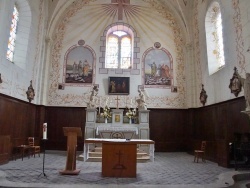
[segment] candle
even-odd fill
[[[47,139],[47,123],[44,123],[43,126],[43,139]]]
[[[99,113],[100,115],[100,111],[101,101],[101,97],[99,97]]]

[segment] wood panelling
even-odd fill
[[[11,146],[10,148],[11,144],[10,137],[9,135],[3,136],[0,135],[0,164],[3,164],[8,162],[10,157],[10,150]]]
[[[66,150],[67,142],[67,138],[63,133],[63,127],[80,127],[82,130],[82,135],[84,135],[85,124],[86,118],[86,109],[84,108],[80,108],[58,107],[46,107],[45,120],[46,121],[48,125],[47,130],[47,134],[48,140],[46,144],[47,149],[49,149]],[[79,138],[78,136],[78,145],[77,150],[83,151],[83,142],[84,138]]]
[[[243,133],[250,132],[249,117],[241,112],[245,109],[245,102],[244,97],[240,97],[233,100],[228,101],[196,109],[189,110],[189,116],[192,117],[192,123],[190,128],[192,132],[189,135],[189,140],[187,143],[201,142],[203,140],[208,140],[206,155],[208,159],[217,162],[220,166],[228,167],[230,162],[229,155],[229,142],[233,142],[234,137],[234,133]],[[189,154],[193,152],[193,148],[188,146],[187,146]]]
[[[150,109],[149,121],[150,123],[150,139],[154,140],[155,142],[155,151],[162,151],[160,152],[169,151],[183,151],[185,148],[184,141],[186,138],[185,130],[185,126],[187,126],[188,118],[187,110],[163,109]]]
[[[34,136],[35,135],[36,121],[35,123],[36,115],[36,107],[34,104],[26,102],[16,99],[0,94],[0,135],[9,135],[11,140],[11,142],[10,147],[14,146],[13,145],[14,140],[18,139],[25,140],[30,136]],[[9,150],[12,151],[12,148]],[[26,143],[21,143],[24,144]]]
[[[206,158],[215,162],[222,166],[228,166],[229,162],[229,148],[228,144],[234,140],[234,133],[250,133],[249,117],[245,114],[241,113],[245,108],[245,101],[243,96],[235,99],[212,105],[193,109],[150,109],[150,114],[149,118],[150,126],[150,139],[155,140],[155,152],[170,152],[177,151],[186,152],[193,154],[194,149],[199,148],[202,140],[207,140]],[[46,143],[46,149],[55,150],[66,150],[67,140],[63,133],[63,127],[81,127],[83,136],[84,134],[86,115],[86,109],[78,107],[47,107],[33,104],[16,99],[0,94],[0,135],[10,135],[12,141],[15,142],[18,140],[26,141],[28,136],[35,136],[39,142],[42,138],[42,124],[47,121],[48,127],[48,140]],[[83,151],[83,138],[78,138],[78,151]]]

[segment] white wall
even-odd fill
[[[37,86],[38,85],[37,81],[38,75],[36,71],[36,67],[41,65],[40,58],[41,58],[40,53],[42,49],[38,47],[41,40],[37,40],[39,28],[39,24],[41,24],[41,8],[38,8],[43,6],[42,1],[36,0],[23,1],[17,0],[18,1],[10,0],[2,0],[1,3],[0,13],[1,17],[0,22],[1,27],[0,36],[0,72],[2,76],[3,83],[0,86],[0,93],[2,93],[28,102],[26,93],[31,79],[33,82],[33,88],[35,89],[36,97],[32,102],[36,103],[37,97],[39,94]],[[21,21],[20,32],[22,33],[24,32],[29,33],[28,40],[28,44],[26,40],[23,44],[22,43],[23,38],[20,33],[16,35],[19,39],[17,38],[23,46],[26,42],[27,46],[27,52],[23,51],[22,58],[19,63],[24,64],[21,67],[14,63],[9,62],[6,58],[7,46],[9,35],[12,14],[14,3],[18,3],[20,10],[20,19],[25,18]],[[31,21],[30,24],[26,21],[31,17]],[[22,47],[18,49],[22,51]]]
[[[76,86],[66,86],[64,90],[58,90],[58,84],[62,83],[64,60],[64,56],[67,50],[79,40],[83,39],[96,53],[96,79],[94,84],[99,84],[99,95],[104,100],[107,96],[107,77],[112,76],[129,76],[131,81],[130,96],[120,96],[122,100],[133,99],[138,96],[137,87],[142,84],[142,57],[144,52],[158,42],[171,53],[174,61],[174,84],[178,89],[178,93],[173,93],[170,88],[146,88],[149,94],[148,107],[153,108],[183,108],[200,107],[199,95],[203,84],[208,96],[206,106],[235,98],[228,87],[235,66],[244,78],[246,72],[250,72],[250,52],[246,52],[250,47],[250,0],[219,0],[222,11],[225,57],[226,64],[224,68],[209,77],[207,62],[205,28],[205,19],[206,11],[213,0],[206,0],[202,1],[196,0],[192,3],[194,7],[193,12],[189,9],[188,13],[192,15],[188,17],[186,30],[180,22],[182,17],[178,17],[178,11],[174,11],[168,6],[166,2],[163,8],[159,1],[151,1],[131,0],[131,4],[138,6],[143,10],[133,18],[124,16],[123,22],[131,25],[136,31],[140,40],[138,44],[140,51],[138,55],[140,62],[137,67],[140,71],[139,76],[128,71],[118,75],[110,69],[107,74],[100,74],[99,70],[101,66],[100,59],[101,55],[100,46],[102,45],[101,38],[104,28],[117,21],[117,17],[109,17],[103,11],[101,4],[109,4],[111,0],[89,2],[85,4],[81,1],[71,4],[67,0],[66,7],[60,6],[59,8],[49,9],[51,3],[41,0],[28,0],[32,18],[28,47],[28,56],[26,57],[24,69],[7,61],[5,57],[7,46],[13,4],[15,0],[1,0],[0,5],[0,71],[3,82],[0,86],[0,92],[27,102],[26,93],[30,80],[32,80],[36,95],[33,103],[54,106],[86,106],[87,97],[83,95],[90,89],[90,85]],[[56,15],[50,12],[51,20],[47,20],[48,10],[56,10]],[[243,96],[244,90],[238,95]],[[124,101],[119,106],[124,107]],[[115,101],[111,106],[116,107]]]
[[[103,66],[100,62],[101,53],[99,48],[104,45],[100,39],[104,31],[107,26],[118,21],[117,17],[113,17],[105,13],[102,4],[109,4],[111,1],[97,1],[85,4],[78,2],[73,4],[65,11],[57,15],[57,21],[54,28],[49,34],[51,39],[53,39],[50,51],[50,55],[47,60],[50,67],[49,73],[48,100],[47,105],[72,106],[87,106],[84,101],[88,100],[84,93],[88,92],[91,86],[87,85],[71,86],[66,85],[64,90],[58,90],[58,84],[63,83],[63,69],[65,61],[65,54],[70,47],[77,44],[78,40],[82,39],[89,46],[95,51],[96,57],[96,79],[94,84],[99,84],[99,94],[103,99],[107,97],[107,81],[109,76],[126,76],[130,77],[130,96],[119,96],[124,100],[118,105],[125,108],[125,99],[135,99],[138,95],[138,85],[142,85],[142,57],[144,52],[149,48],[153,47],[155,42],[160,42],[162,47],[166,49],[171,53],[173,60],[174,86],[177,86],[179,92],[173,93],[170,88],[146,88],[149,95],[148,104],[148,108],[186,108],[185,97],[186,88],[185,87],[185,69],[184,44],[183,31],[178,24],[177,19],[167,12],[167,9],[163,11],[160,6],[156,6],[158,2],[155,2],[155,6],[149,3],[142,1],[131,1],[130,3],[139,7],[141,11],[134,16],[130,15],[129,17],[123,16],[122,23],[126,23],[130,25],[135,29],[140,40],[138,44],[140,63],[136,66],[140,71],[139,75],[133,74],[129,71],[118,74],[113,70],[108,70],[108,74],[102,74],[99,70]],[[111,108],[116,106],[115,100],[116,96],[109,96],[114,99]]]
[[[213,74],[209,76],[208,69],[207,60],[205,26],[205,20],[206,12],[208,8],[213,1],[211,0],[207,0],[202,3],[200,2],[196,4],[198,11],[199,9],[198,20],[198,26],[194,29],[199,31],[199,39],[195,39],[199,41],[199,46],[195,46],[195,54],[199,60],[201,69],[201,79],[196,79],[196,85],[200,86],[198,89],[197,94],[201,91],[201,84],[204,84],[204,89],[206,90],[208,97],[206,105],[208,105],[228,100],[235,98],[234,94],[231,93],[229,87],[231,77],[232,78],[234,71],[234,67],[236,67],[241,75],[245,78],[245,72],[250,72],[249,61],[249,53],[246,51],[249,46],[249,36],[250,32],[249,21],[249,13],[250,1],[244,0],[240,0],[238,5],[236,0],[224,1],[226,0],[219,0],[221,7],[222,14],[224,46],[225,56],[225,67]],[[242,96],[245,92],[241,92],[238,96]]]

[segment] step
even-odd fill
[[[102,147],[95,147],[94,151],[93,149],[92,152],[96,151],[97,152],[102,152]]]
[[[89,151],[89,156],[91,156],[95,157],[100,156],[101,157],[102,156],[102,152],[91,151],[90,153]],[[137,153],[137,158],[140,158],[144,156],[148,156],[148,154],[146,153]]]
[[[102,152],[89,152],[89,157],[102,157]]]
[[[89,157],[87,161],[88,162],[102,162],[102,157]],[[137,158],[137,163],[140,163],[149,162],[150,158],[149,157],[147,158]]]
[[[90,162],[101,162],[102,161],[102,157],[90,157],[85,161]]]
[[[146,153],[137,153],[137,157],[146,156],[144,155],[148,156],[148,154]]]

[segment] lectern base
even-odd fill
[[[58,172],[62,175],[78,175],[80,173],[80,169],[75,169],[77,170],[62,170]]]

